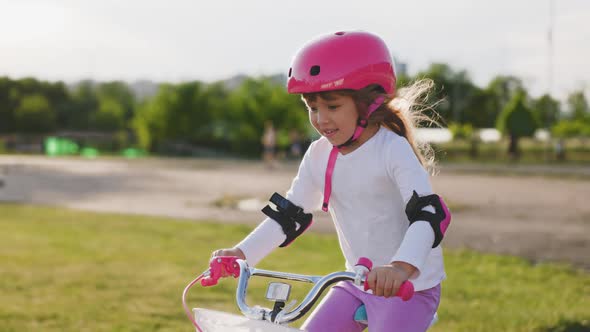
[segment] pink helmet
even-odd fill
[[[382,39],[372,33],[358,31],[338,32],[317,37],[304,45],[295,55],[289,73],[287,87],[288,93],[306,93],[345,89],[358,90],[372,84],[378,84],[389,94],[393,94],[395,90],[396,80],[393,61],[386,45]]]

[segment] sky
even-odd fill
[[[406,63],[410,75],[424,70],[433,62],[447,62],[454,70],[466,70],[475,84],[484,87],[495,75],[514,75],[520,77],[534,97],[547,92],[561,99],[571,91],[583,89],[590,95],[590,0],[503,0],[488,1],[466,0],[379,0],[348,1],[316,0],[236,0],[168,0],[164,1],[140,0],[0,0],[0,75],[15,78],[31,76],[44,80],[74,82],[82,79],[134,81],[144,79],[173,82],[196,80],[208,82],[242,74],[257,76],[287,73],[293,55],[304,42],[320,34],[346,30],[363,30],[375,33],[385,40],[396,61]],[[552,26],[552,48],[548,41]],[[553,16],[550,10],[553,1]]]

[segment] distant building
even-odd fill
[[[152,97],[152,96],[156,95],[159,89],[159,83],[148,80],[139,80],[132,83],[128,84],[129,87],[133,93],[137,100],[145,100]]]
[[[247,78],[248,80],[248,76],[243,74],[238,74],[222,81],[226,89],[231,90],[238,88]]]
[[[401,62],[395,62],[395,72],[397,76],[406,76],[408,75],[407,70],[407,64],[403,62],[399,61]]]
[[[419,141],[429,143],[444,143],[452,141],[452,135],[451,131],[446,128],[416,128],[416,139]]]
[[[255,76],[251,76],[243,74],[238,74],[222,81],[225,87],[229,90],[233,90],[237,88],[246,80],[250,78],[257,79],[267,79],[275,84],[279,85],[286,86],[287,79],[288,77],[284,74],[280,74]]]
[[[501,134],[497,129],[493,128],[483,128],[478,130],[480,140],[485,143],[494,142],[498,142],[501,138]]]
[[[423,142],[432,143],[444,143],[452,141],[453,138],[452,133],[449,129],[445,128],[416,128],[416,139]],[[493,128],[483,128],[481,129],[476,129],[476,133],[478,136],[480,141],[485,143],[498,142],[501,138],[501,133],[497,129]]]

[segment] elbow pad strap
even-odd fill
[[[261,209],[263,213],[278,223],[287,237],[285,241],[279,247],[286,247],[305,231],[312,223],[312,214],[308,213],[304,213],[303,209],[291,202],[277,193],[275,193],[270,197],[270,202],[276,206],[277,210],[275,210],[268,205]]]
[[[429,222],[434,231],[435,239],[432,248],[434,248],[440,244],[449,225],[451,220],[451,215],[447,207],[442,198],[435,194],[420,197],[414,190],[411,198],[407,203],[405,211],[411,226],[411,224],[420,220]],[[423,210],[426,206],[431,206],[435,208],[435,213]]]

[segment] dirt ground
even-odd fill
[[[271,171],[258,162],[206,160],[149,159],[139,160],[103,159],[94,160],[74,159],[51,159],[40,157],[0,156],[0,201],[55,205],[77,209],[175,217],[190,221],[207,219],[227,222],[257,224],[264,216],[255,209],[274,192],[286,192],[297,169],[296,163],[283,164]],[[471,248],[479,251],[523,256],[535,262],[558,261],[571,263],[586,270],[590,270],[590,183],[588,177],[556,177],[503,175],[495,170],[492,174],[462,167],[442,166],[439,174],[433,178],[433,187],[453,208],[453,221],[443,246],[453,248]],[[333,227],[328,215],[317,211],[312,231],[333,232]],[[245,210],[228,207],[238,199],[260,199],[258,203],[254,200],[253,208]],[[590,172],[590,166],[576,168],[585,174]],[[214,202],[229,202],[218,208]]]

